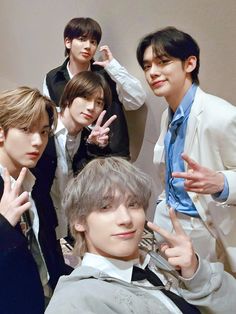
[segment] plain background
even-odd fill
[[[41,89],[44,76],[51,69],[60,65],[64,60],[63,30],[67,22],[74,17],[92,17],[100,23],[103,33],[101,44],[108,44],[111,50],[120,63],[126,67],[129,72],[141,80],[147,93],[146,105],[136,112],[128,112],[127,116],[130,130],[132,159],[136,164],[152,176],[154,182],[153,193],[148,214],[151,219],[155,206],[155,199],[161,190],[156,171],[152,163],[153,149],[159,134],[161,113],[166,107],[164,99],[159,99],[153,96],[146,83],[142,72],[136,60],[136,48],[140,38],[149,33],[160,28],[171,25],[190,33],[197,41],[201,49],[200,82],[202,89],[236,104],[236,86],[235,82],[236,70],[235,54],[236,26],[235,20],[236,12],[236,0],[145,0],[109,0],[43,0],[39,1],[25,0],[0,0],[0,36],[1,40],[0,57],[0,90],[15,88],[20,85],[27,85]]]

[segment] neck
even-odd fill
[[[87,71],[88,70],[90,65],[90,61],[88,62],[82,63],[78,63],[78,60],[76,63],[76,60],[72,57],[70,56],[69,60],[69,64],[68,66],[70,71],[73,76],[83,71]]]
[[[192,84],[192,80],[187,78],[183,85],[179,90],[179,92],[177,91],[171,95],[167,97],[166,96],[166,100],[172,111],[175,112],[180,104],[186,93],[191,86]]]
[[[77,123],[73,120],[70,114],[69,108],[67,106],[62,114],[59,114],[59,117],[63,124],[67,130],[69,135],[75,136],[79,134],[78,133],[82,131],[83,127]]]

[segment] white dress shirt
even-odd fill
[[[53,183],[52,187],[50,192],[57,215],[58,221],[58,226],[56,227],[56,231],[57,239],[63,238],[67,236],[68,232],[68,223],[66,215],[64,210],[62,206],[62,200],[65,189],[69,179],[73,177],[72,164],[73,158],[79,147],[81,138],[81,134],[80,132],[75,136],[70,136],[67,131],[59,116],[57,128],[54,134],[55,142],[57,157],[57,166]]]

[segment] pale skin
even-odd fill
[[[217,172],[208,168],[202,166],[192,159],[186,154],[181,154],[182,158],[187,164],[188,171],[184,172],[173,172],[172,177],[185,179],[184,186],[185,190],[188,191],[197,193],[202,194],[214,194],[222,191],[224,187],[224,176],[221,172]]]
[[[9,222],[13,227],[17,224],[22,214],[32,206],[29,200],[29,195],[26,191],[22,193],[22,186],[27,170],[24,166],[21,170],[19,175],[14,185],[12,187],[9,173],[6,167],[3,172],[4,188],[3,194],[0,203],[0,214],[4,216]]]
[[[174,210],[171,208],[169,213],[172,224],[173,225],[174,233],[169,233],[164,229],[152,223],[153,222],[148,222],[148,227],[152,229],[155,232],[159,233],[166,241],[160,248],[161,251],[165,256],[168,261],[176,270],[180,271],[182,277],[186,278],[191,278],[195,273],[198,267],[198,260],[196,255],[194,251],[191,239],[187,236],[182,227],[175,214]]]
[[[91,143],[98,145],[100,147],[104,147],[108,145],[108,142],[109,138],[108,134],[110,130],[109,126],[117,117],[118,116],[114,115],[107,120],[103,125],[101,125],[105,114],[106,114],[106,110],[103,110],[99,116],[93,129],[88,138],[88,142]]]

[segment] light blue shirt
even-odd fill
[[[184,151],[184,147],[187,127],[188,119],[195,96],[197,88],[197,85],[193,84],[189,89],[182,100],[175,113],[169,108],[169,127],[164,141],[165,149],[166,177],[166,184],[165,188],[166,192],[166,201],[167,205],[182,213],[195,217],[199,216],[195,206],[190,198],[184,188],[184,179],[180,178],[172,178],[172,172],[185,172],[184,163],[181,155]],[[214,194],[213,196],[215,200],[223,201],[227,199],[229,191],[227,180],[225,176],[225,181],[224,190],[220,193]]]

